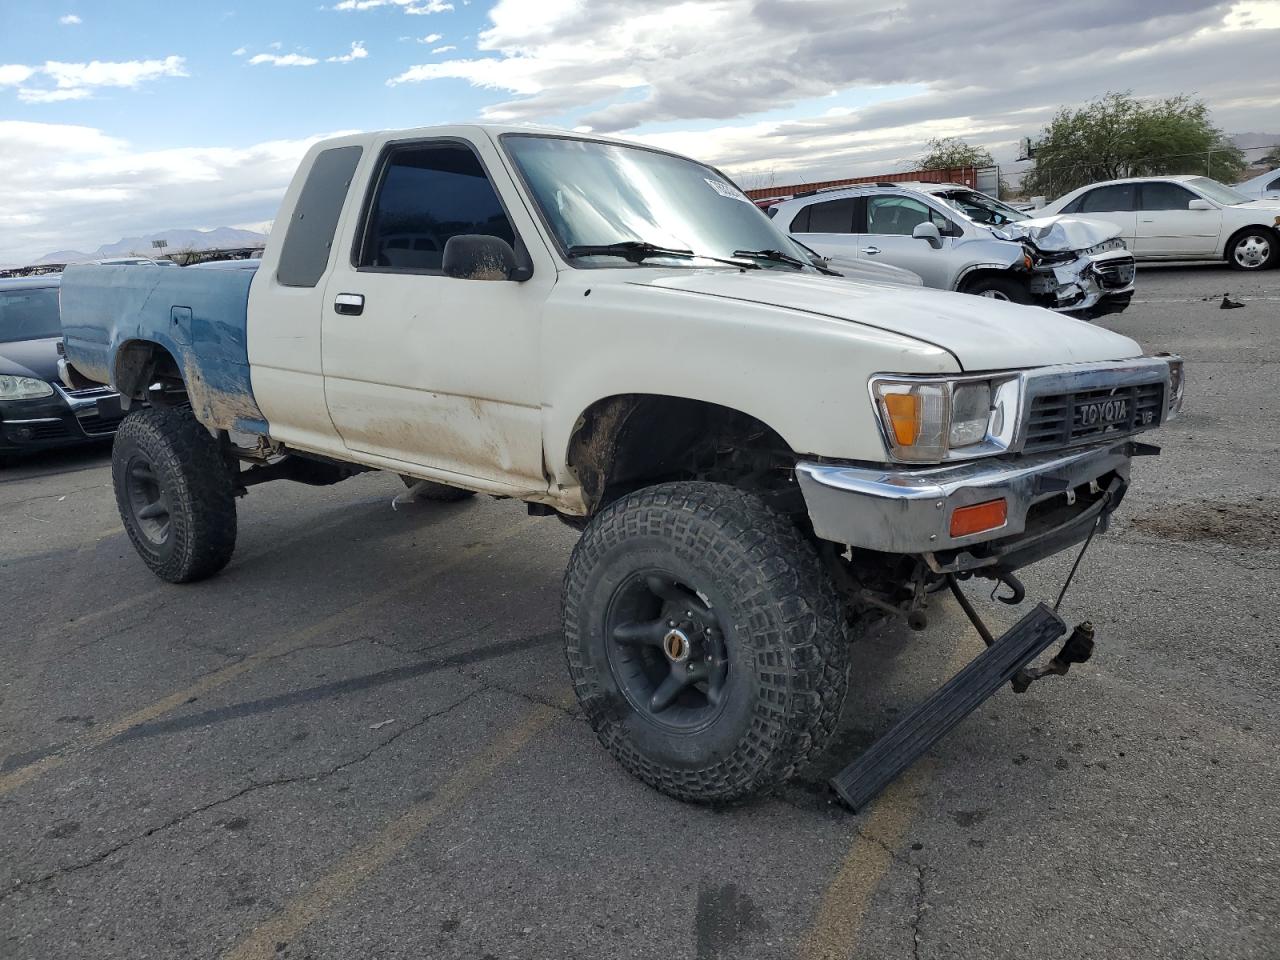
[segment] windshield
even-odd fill
[[[1232,205],[1251,202],[1251,198],[1215,180],[1204,177],[1192,178],[1188,183],[1208,198],[1218,203],[1226,205]]]
[[[714,170],[683,158],[641,148],[598,142],[507,133],[502,139],[560,247],[568,255],[574,249],[636,242],[676,251],[691,251],[699,257],[741,259],[746,251],[776,251],[809,264],[810,258],[737,188]],[[588,266],[619,265],[618,257],[574,254],[569,263]],[[646,253],[645,262],[660,261],[664,267],[679,264],[702,267],[711,262]],[[795,271],[796,265],[755,258],[757,266]]]
[[[1029,215],[986,195],[974,191],[958,190],[936,195],[977,223],[995,226],[1000,226],[1013,222],[1030,219]]]
[[[0,343],[48,338],[61,336],[60,319],[58,301],[58,287],[48,287],[22,290],[0,291]]]

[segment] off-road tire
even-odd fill
[[[1271,268],[1280,263],[1280,232],[1265,227],[1255,226],[1241,229],[1229,239],[1224,249],[1226,261],[1231,268],[1245,272],[1255,272]],[[1237,247],[1251,241],[1261,244],[1265,244],[1269,252],[1261,262],[1255,265],[1246,265],[1237,259]]]
[[[996,295],[994,298],[1025,305],[1033,302],[1032,296],[1025,285],[1014,279],[996,276],[982,276],[965,284],[962,292],[982,296],[989,292]]]
[[[237,519],[232,477],[212,435],[196,419],[189,407],[155,407],[134,410],[124,419],[115,436],[112,452],[113,485],[122,522],[139,555],[158,577],[174,584],[202,580],[218,572],[229,562],[236,544]],[[130,498],[128,473],[141,459],[150,464],[155,483],[168,506],[168,533],[160,543],[145,531]]]
[[[838,723],[847,687],[848,633],[834,586],[813,548],[792,522],[751,494],[718,484],[681,481],[642,489],[611,504],[590,522],[572,554],[563,583],[562,614],[567,660],[574,688],[585,715],[603,744],[628,771],[660,792],[687,801],[723,804],[782,784],[824,747]],[[725,650],[729,665],[721,711],[708,728],[689,735],[671,734],[627,699],[611,669],[605,630],[613,598],[627,578],[652,569],[666,570],[686,581],[697,581],[725,624]]]
[[[461,501],[474,496],[474,491],[456,487],[432,481],[420,481],[416,478],[406,475],[399,476],[406,487],[411,489],[418,484],[422,484],[414,496],[418,499],[439,502],[454,502]]]

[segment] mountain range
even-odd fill
[[[69,250],[54,251],[40,258],[36,263],[71,263],[131,255],[150,256],[186,250],[198,250],[247,247],[264,244],[267,236],[259,232],[229,227],[220,227],[209,230],[181,229],[168,230],[142,236],[126,237],[117,242],[103,245],[92,252]],[[153,248],[153,241],[165,241],[167,245],[164,249]]]

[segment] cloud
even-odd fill
[[[303,67],[317,65],[320,61],[316,58],[293,53],[284,55],[263,53],[255,55],[248,60],[249,65],[257,65],[268,64],[278,67]]]
[[[171,228],[215,226],[263,221],[273,217],[286,187],[306,149],[320,137],[265,142],[241,148],[192,147],[151,151],[137,149],[126,141],[89,126],[0,120],[0,213],[0,263],[29,262],[56,249],[90,250],[124,236]]]
[[[326,62],[335,62],[342,63],[351,62],[355,60],[367,58],[369,55],[363,41],[353,41],[349,52],[341,55],[328,57]]]
[[[77,14],[67,14],[59,17],[59,24],[64,25],[78,25],[82,23],[82,19]]]
[[[22,102],[39,103],[87,99],[101,88],[119,88],[134,89],[146,82],[165,77],[187,77],[184,57],[170,56],[161,60],[68,62],[48,61],[38,66],[12,65],[0,66],[0,86],[18,86],[18,97]],[[52,80],[53,86],[20,86],[37,78]]]
[[[434,44],[443,39],[443,35],[438,33],[431,33],[415,41],[422,44]]]
[[[435,48],[430,51],[433,54],[440,54],[458,49],[453,45],[444,45]]]
[[[232,52],[232,56],[237,57],[241,57],[247,55],[247,48],[241,46]]]
[[[319,58],[297,53],[282,54],[266,53],[258,53],[249,58],[247,62],[251,65],[270,65],[278,67],[309,67],[321,63]],[[324,62],[335,63],[347,63],[370,57],[363,41],[353,41],[347,53],[327,57]],[[273,49],[279,49],[283,46],[278,42],[270,45]],[[245,52],[242,48],[233,55],[240,55]]]
[[[1156,5],[1140,0],[1082,0],[1073,4],[1024,4],[1011,16],[1007,0],[972,0],[970,4],[941,6],[924,0],[642,0],[604,6],[579,0],[498,0],[476,45],[484,56],[413,66],[391,79],[392,85],[451,77],[516,96],[484,108],[486,119],[522,122],[571,115],[575,121],[601,131],[622,131],[657,123],[721,121],[786,108],[838,92],[881,86],[926,87],[939,105],[957,91],[974,91],[986,100],[985,112],[1001,108],[1007,96],[1036,88],[1042,105],[1077,102],[1105,91],[1098,75],[1108,73],[1114,86],[1150,93],[1228,89],[1243,95],[1260,80],[1271,91],[1280,86],[1280,76],[1257,57],[1256,38],[1269,34],[1273,50],[1280,37],[1258,26],[1271,23],[1277,4],[1256,1],[1172,0]],[[1161,90],[1144,67],[1175,59],[1189,64],[1189,71]],[[1219,40],[1251,45],[1250,67],[1245,71]],[[1126,55],[1135,59],[1121,69],[1114,69]]]
[[[339,11],[364,11],[384,7],[399,7],[405,14],[424,15],[448,12],[454,10],[454,4],[445,0],[341,0],[332,9]]]
[[[0,87],[9,86],[17,86],[25,82],[36,73],[37,68],[16,64],[0,65]]]

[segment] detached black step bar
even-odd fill
[[[1066,623],[1043,601],[952,678],[906,715],[856,760],[831,779],[829,783],[845,804],[858,811],[962,720],[1067,631]]]

